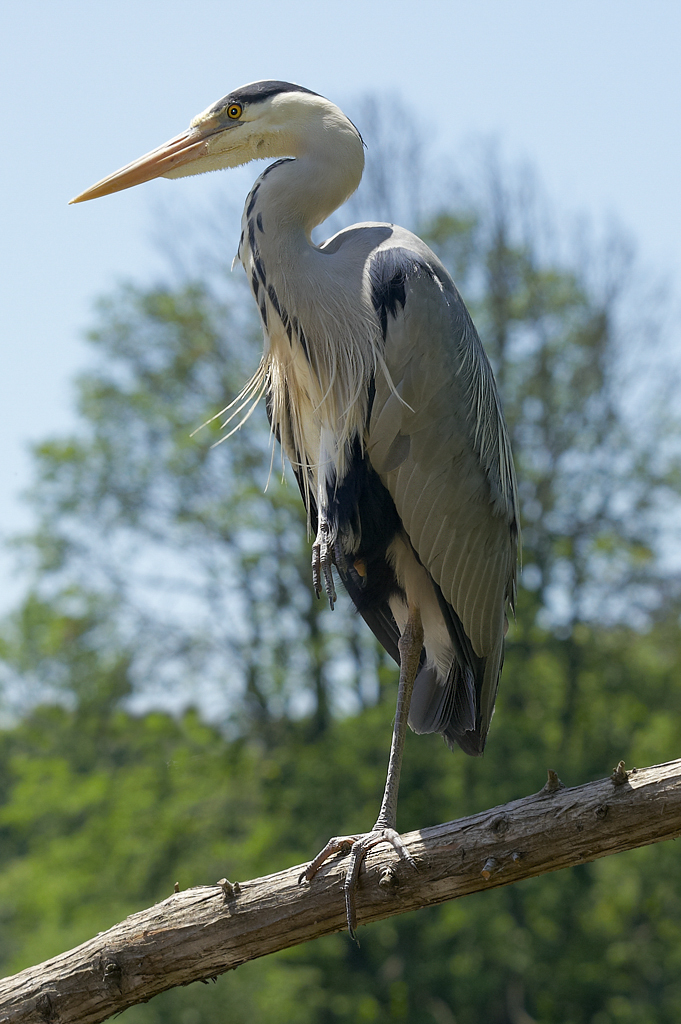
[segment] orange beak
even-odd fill
[[[202,131],[195,128],[190,128],[181,134],[101,180],[71,200],[70,204],[77,203],[101,197],[145,182],[167,174],[207,153],[208,139],[215,131]]]

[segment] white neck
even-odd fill
[[[272,418],[289,458],[305,464],[304,485],[306,489],[332,468],[342,478],[347,451],[354,435],[363,436],[367,382],[376,369],[378,341],[374,311],[366,306],[360,265],[347,264],[341,256],[320,251],[311,241],[311,231],[348,198],[360,183],[364,162],[363,145],[355,129],[338,110],[338,116],[321,117],[314,131],[307,124],[301,145],[290,135],[285,151],[294,157],[266,170],[256,182],[245,204],[239,255],[251,283],[265,326],[265,351],[261,368],[251,384],[253,393],[266,382]],[[327,435],[336,440],[332,451],[322,451],[320,439]]]
[[[312,229],[323,221],[350,197],[359,185],[364,167],[364,155],[362,143],[351,123],[338,110],[338,117],[325,117],[313,130],[307,129],[301,141],[293,137],[284,149],[296,158],[279,165],[260,179],[261,194],[257,204],[263,214],[273,218],[280,236],[289,231],[302,231],[309,241]]]

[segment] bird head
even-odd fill
[[[362,141],[358,131],[339,109],[323,97],[300,86],[278,81],[262,81],[241,87],[216,102],[194,118],[186,131],[103,179],[74,198],[70,203],[77,203],[107,195],[159,177],[176,178],[240,165],[256,159],[276,157],[299,157],[312,148],[316,148],[332,135],[344,134],[361,152]]]

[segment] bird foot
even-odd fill
[[[329,525],[322,519],[319,524],[318,534],[312,547],[312,574],[313,586],[317,597],[321,597],[322,587],[322,580],[332,611],[337,598],[332,572],[332,566],[334,561],[332,545],[330,541],[330,534]]]
[[[299,876],[299,884],[304,880],[310,882],[325,861],[335,854],[349,854],[350,858],[343,888],[345,897],[346,917],[349,932],[352,939],[357,941],[355,929],[357,923],[356,916],[355,893],[362,864],[369,850],[382,843],[386,842],[393,846],[400,858],[416,870],[416,863],[396,830],[392,828],[374,826],[373,830],[368,834],[332,838],[308,866]]]

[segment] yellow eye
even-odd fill
[[[227,112],[229,119],[237,119],[241,116],[243,109],[241,104],[238,103],[234,103],[228,106]]]

